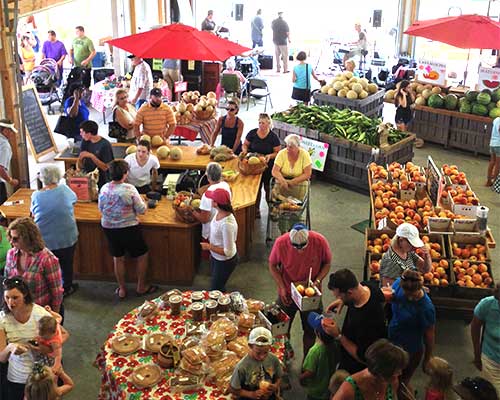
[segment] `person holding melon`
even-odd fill
[[[409,223],[403,223],[397,227],[396,234],[392,240],[388,251],[383,254],[380,264],[380,274],[382,286],[392,285],[397,278],[407,269],[417,270],[424,274],[431,271],[432,261],[429,249],[420,238],[418,230],[415,226]],[[419,256],[416,251],[418,249],[422,256]]]

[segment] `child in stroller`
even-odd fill
[[[53,114],[54,112],[51,106],[53,103],[57,102],[61,103],[61,99],[58,90],[60,79],[57,63],[55,60],[48,58],[42,60],[39,65],[33,68],[30,78],[36,88],[43,106],[48,106],[48,113]]]
[[[82,86],[86,89],[83,95],[84,101],[88,104],[89,102],[87,98],[88,96],[88,88],[90,87],[91,75],[91,70],[89,69],[78,67],[74,67],[70,72],[67,78],[66,83],[63,90],[63,94],[62,103],[64,104],[67,98],[71,97],[73,93],[71,93],[70,89],[74,84],[78,84]]]

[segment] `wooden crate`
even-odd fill
[[[449,139],[448,144],[451,147],[474,152],[475,155],[480,154],[489,155],[489,145],[491,136],[492,124],[492,119],[490,118],[454,112],[456,113],[450,120],[449,131]]]
[[[318,92],[313,95],[314,103],[318,105],[328,105],[333,106],[339,109],[350,108],[348,109],[356,110],[370,117],[381,117],[382,113],[385,90],[379,90],[377,93],[370,95],[364,99],[360,100],[352,100],[345,98],[336,96],[332,96]]]
[[[424,106],[416,106],[414,118],[411,124],[411,130],[420,138],[427,142],[441,144],[447,147],[448,143],[450,116],[446,114],[436,112],[436,110],[432,108]]]

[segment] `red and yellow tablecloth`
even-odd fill
[[[215,128],[217,122],[217,118],[209,118],[211,119],[201,121],[197,120],[193,120],[190,124],[184,125],[177,125],[175,130],[174,135],[183,137],[191,141],[195,140],[199,134],[203,143],[210,144],[211,140],[211,136]]]
[[[129,377],[132,373],[133,369],[140,365],[153,363],[157,364],[157,354],[141,349],[136,353],[126,356],[119,355],[113,352],[110,345],[112,339],[116,336],[127,334],[142,336],[156,332],[169,332],[177,339],[182,339],[185,335],[185,322],[190,320],[191,315],[187,310],[191,303],[191,292],[187,291],[182,293],[183,299],[180,316],[171,316],[169,310],[165,311],[161,310],[156,316],[143,324],[137,322],[138,309],[133,310],[125,315],[117,324],[109,335],[96,359],[95,363],[102,373],[101,383],[98,400],[143,400],[147,399],[168,400],[227,400],[232,399],[232,395],[224,395],[212,382],[205,382],[204,387],[195,391],[176,393],[171,392],[168,382],[168,378],[173,375],[173,369],[164,369],[164,377],[155,387],[143,389],[138,389],[129,381]],[[276,337],[274,341],[271,351],[278,356],[280,360],[285,361],[285,337]],[[153,300],[159,305],[160,298]],[[209,292],[204,292],[207,299]]]

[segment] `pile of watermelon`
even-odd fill
[[[473,114],[481,116],[488,116],[492,118],[500,117],[500,88],[493,91],[485,88],[482,92],[474,91],[468,91],[463,98],[459,98],[453,94],[449,94],[445,95],[441,94],[432,94],[427,99],[427,106],[434,108],[437,108],[460,111],[458,112]]]

